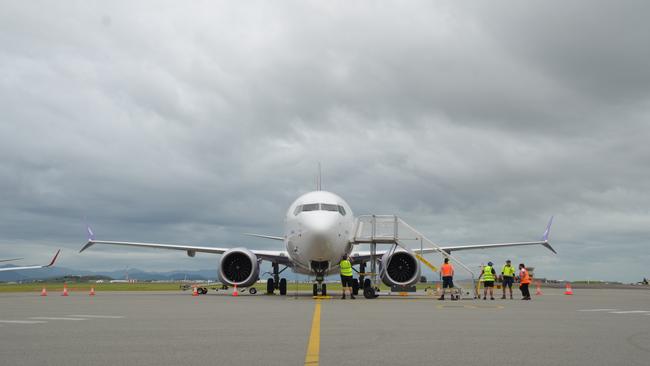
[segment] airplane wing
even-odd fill
[[[20,260],[25,258],[15,258],[13,259],[4,259],[0,260],[0,262],[6,262]]]
[[[88,242],[81,248],[80,253],[96,244],[105,245],[113,245],[150,248],[159,249],[163,249],[183,251],[187,252],[188,256],[192,257],[198,252],[216,254],[222,254],[232,248],[204,246],[182,245],[174,244],[152,243],[133,242],[113,241],[108,241],[96,240],[94,233],[88,225],[87,229],[88,233]],[[286,265],[291,265],[287,251],[255,250],[248,249],[253,253],[262,259],[275,262]]]
[[[433,248],[413,249],[413,252],[417,254],[426,254],[443,252],[450,253],[453,251],[480,249],[490,249],[494,248],[518,246],[541,245],[545,247],[557,255],[557,253],[549,242],[550,229],[554,218],[552,216],[540,241],[516,242],[503,243],[481,244],[454,245],[448,246],[441,246],[438,248]],[[370,251],[359,251],[351,254],[352,262],[358,262],[370,260]],[[377,250],[377,255],[382,255],[388,251],[385,250],[381,251]]]
[[[16,267],[0,268],[0,272],[9,271],[23,270],[32,269],[36,269],[45,268],[53,266],[60,252],[60,250],[59,249],[51,261],[48,265],[27,266],[21,267]]]

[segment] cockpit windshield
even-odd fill
[[[321,208],[319,208],[319,204],[315,203],[317,204],[307,204],[303,205],[301,210],[302,212],[311,211],[317,211]]]
[[[311,204],[306,204],[297,206],[294,211],[294,215],[298,215],[302,212],[315,211],[326,211],[337,212],[343,216],[345,216],[346,212],[344,208],[340,205],[333,204],[319,203],[313,203]]]
[[[338,212],[338,206],[333,204],[326,204],[322,203],[324,204],[320,204],[321,208],[321,210],[326,211],[331,211]]]

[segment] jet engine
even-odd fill
[[[401,286],[408,286],[416,284],[420,278],[420,266],[418,261],[414,254],[402,249],[391,252],[387,252],[382,256],[380,264],[380,270],[382,282],[388,286],[392,286],[396,285]]]
[[[259,272],[260,268],[258,259],[256,255],[250,251],[244,248],[234,248],[227,251],[222,255],[219,267],[219,277],[221,282],[227,285],[232,286],[236,285],[242,287],[248,287],[255,283],[259,278]]]

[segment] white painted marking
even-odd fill
[[[19,324],[34,324],[47,323],[47,321],[40,321],[32,320],[34,321],[20,320],[0,320],[0,323]]]
[[[616,314],[626,314],[643,313],[650,313],[650,311],[640,310],[635,310],[631,311],[617,311],[611,312],[609,313]]]
[[[79,321],[86,320],[88,319],[81,318],[61,317],[30,317],[30,319],[43,320],[62,320]]]
[[[577,311],[584,312],[593,312],[610,311],[616,311],[619,309],[582,309]]]
[[[89,318],[108,319],[119,319],[124,318],[124,316],[120,316],[104,315],[70,315],[68,316],[74,317]]]

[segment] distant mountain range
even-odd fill
[[[0,282],[44,280],[55,277],[61,277],[67,275],[90,276],[94,275],[105,276],[115,279],[126,279],[127,271],[123,270],[111,271],[96,271],[78,270],[62,267],[54,267],[52,268],[16,271],[0,272]],[[213,269],[209,270],[178,270],[166,272],[148,272],[133,268],[129,268],[128,273],[128,279],[161,281],[159,280],[181,280],[185,279],[192,280],[215,280],[217,277],[217,270]],[[9,267],[14,267],[14,265],[2,265],[0,268]]]

